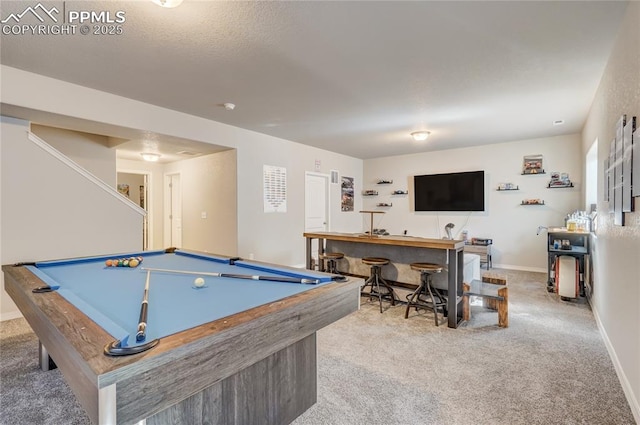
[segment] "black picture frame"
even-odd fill
[[[623,161],[623,131],[626,120],[626,115],[622,115],[616,124],[615,131],[616,131],[615,144],[614,176],[614,225],[624,226],[624,215],[622,206],[623,180],[623,169],[622,165]]]
[[[607,167],[608,175],[608,192],[609,196],[608,199],[609,203],[608,205],[609,209],[609,213],[614,213],[614,209],[615,189],[614,191],[615,183],[615,138],[611,141],[610,146],[608,164],[608,169]]]
[[[633,138],[633,133],[636,129],[636,117],[630,117],[627,121],[623,129],[622,146],[622,179],[622,212],[633,212],[632,191],[632,160]]]
[[[633,133],[632,140],[632,196],[636,197],[640,196],[640,129],[638,129]]]

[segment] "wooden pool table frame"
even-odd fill
[[[44,283],[25,267],[6,265],[2,267],[5,278],[5,289],[14,301],[57,366],[93,422],[97,424],[129,424],[141,422],[148,424],[184,423],[243,424],[288,424],[315,403],[317,398],[316,331],[357,310],[359,306],[361,279],[351,278],[343,282],[334,282],[165,337],[155,349],[129,357],[107,357],[102,348],[114,338],[57,293],[35,294],[30,291]]]

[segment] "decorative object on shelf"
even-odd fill
[[[471,245],[478,245],[485,246],[490,245],[493,243],[492,239],[488,238],[471,238]]]
[[[573,183],[570,181],[568,173],[551,172],[551,179],[548,184],[548,188],[555,188],[574,187]]]
[[[500,191],[519,190],[519,187],[516,185],[512,183],[501,183],[500,185],[499,183],[497,190]]]
[[[392,195],[404,195],[408,194],[408,191],[404,190],[394,190],[392,193]]]
[[[372,232],[371,234],[375,236],[386,236],[391,235],[385,230],[387,229],[379,229],[375,228],[370,232]],[[369,231],[365,232],[365,233],[369,234],[370,233]]]
[[[544,174],[545,172],[543,166],[543,155],[528,155],[523,157],[523,170],[522,174]]]
[[[354,212],[354,177],[341,176],[341,212]]]
[[[381,179],[382,180],[378,180],[377,184],[392,184],[393,182],[393,180],[389,180]]]
[[[524,199],[521,204],[522,205],[544,205],[544,200],[538,199]]]
[[[392,203],[380,203],[376,204],[376,206],[381,207],[392,207]]]
[[[363,196],[377,196],[378,194],[379,193],[375,190],[364,190],[362,193]]]

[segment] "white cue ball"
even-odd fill
[[[194,280],[194,285],[197,287],[202,287],[204,285],[205,281],[203,278],[199,277]]]

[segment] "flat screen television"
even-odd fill
[[[414,201],[415,211],[484,211],[485,207],[484,192],[484,170],[467,172],[421,175],[414,176]]]

